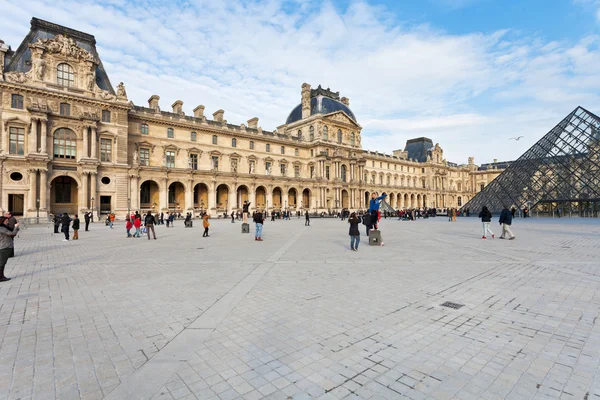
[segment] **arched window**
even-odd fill
[[[297,135],[298,141],[302,141],[302,131],[300,130],[298,130],[298,134]]]
[[[342,133],[341,129],[338,129],[337,135],[337,139],[338,143],[342,144]]]
[[[345,165],[341,165],[341,180],[344,182],[346,182],[346,176],[347,174],[346,167]]]
[[[53,146],[54,158],[71,159],[76,159],[76,137],[75,133],[71,130],[67,128],[59,128],[54,134],[53,142]]]
[[[350,141],[351,145],[355,145],[355,134],[353,131],[350,136]]]
[[[70,64],[62,63],[57,66],[57,84],[61,86],[70,87],[74,87],[75,77],[74,71]]]
[[[310,141],[313,141],[314,139],[314,127],[312,126],[310,126],[309,131],[309,137]]]
[[[323,128],[323,139],[327,141],[328,139],[328,128],[329,127],[325,126]]]
[[[231,146],[235,148],[236,146],[237,148],[237,140],[236,138],[232,138],[232,141]]]
[[[141,123],[141,134],[148,135],[149,133],[149,128],[147,124],[143,123],[142,125]]]
[[[462,206],[462,198],[460,195],[457,200],[458,201],[458,205],[459,207]]]

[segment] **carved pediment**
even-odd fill
[[[235,159],[233,158],[237,159],[241,159],[242,157],[241,155],[235,152],[229,155],[230,158]]]
[[[249,160],[257,161],[259,159],[256,156],[252,155],[251,155],[246,158]]]
[[[136,145],[139,151],[140,148],[150,148],[152,153],[154,152],[155,145],[149,142],[145,141],[141,142],[137,142]]]
[[[55,37],[46,39],[41,38],[28,47],[33,48],[41,49],[49,54],[59,54],[67,58],[79,61],[88,61],[98,65],[99,60],[90,52],[78,46],[74,39],[58,33]]]
[[[193,148],[188,148],[187,151],[188,155],[194,153],[201,155],[203,151],[195,147],[191,147]]]
[[[163,150],[166,154],[167,151],[175,151],[177,156],[179,154],[180,148],[171,144],[169,145],[163,146]]]
[[[11,117],[13,118],[9,118],[4,121],[4,129],[7,130],[9,124],[16,125],[20,125],[26,127],[27,127],[29,123],[28,122],[17,117]]]
[[[340,122],[346,124],[350,124],[354,126],[359,127],[359,125],[353,120],[349,117],[348,117],[346,113],[342,111],[338,111],[333,113],[329,114],[324,117],[325,120],[332,120],[338,122]]]

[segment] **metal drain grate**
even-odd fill
[[[447,301],[447,302],[442,303],[441,306],[444,307],[455,309],[459,309],[465,305],[457,303]]]

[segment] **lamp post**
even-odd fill
[[[131,199],[129,198],[127,198],[128,206],[128,212],[127,214],[129,217],[130,213],[130,203]]]
[[[36,223],[39,224],[39,214],[40,204],[40,200],[38,197],[36,200],[36,208],[37,218],[36,216],[37,220]]]
[[[201,211],[200,215],[203,216],[204,212],[203,211],[204,207],[204,203],[202,199],[200,203],[201,207]]]
[[[93,197],[91,197],[91,209],[92,213],[91,218],[91,222],[95,222],[93,221],[94,219],[94,202],[95,198]]]

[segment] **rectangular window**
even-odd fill
[[[422,168],[422,173],[425,173],[425,168]]]
[[[328,166],[326,166],[326,179],[330,179],[330,167]]]
[[[218,171],[219,167],[219,157],[217,156],[212,156],[211,161],[212,159],[212,168],[214,171]]]
[[[254,150],[254,141],[250,141],[249,144],[249,148],[252,150]]]
[[[372,162],[372,167],[376,166],[375,165],[375,163],[373,160]]]
[[[283,146],[281,146],[281,154],[285,154],[285,147]]]
[[[397,170],[397,165],[394,165],[394,170]]]
[[[382,168],[382,162],[380,162],[380,168]]]
[[[314,170],[315,170],[314,166],[311,166],[310,169],[310,175],[311,179],[314,178]]]
[[[104,162],[111,162],[112,144],[112,140],[110,139],[101,138],[100,145],[101,161]]]
[[[9,154],[24,155],[24,129],[22,128],[10,127],[9,133],[10,137],[9,139],[10,143],[9,144]]]
[[[297,147],[295,150],[295,156],[299,156],[299,150]]]
[[[168,138],[174,138],[174,129],[172,128],[168,128],[167,130],[167,134]]]
[[[189,159],[189,167],[193,170],[198,170],[198,154],[190,154]]]
[[[11,107],[17,109],[23,109],[24,107],[23,100],[23,96],[16,94],[12,94],[11,99]]]
[[[140,161],[140,165],[145,166],[149,166],[150,157],[150,153],[149,149],[145,148],[141,148],[139,152]]]
[[[65,103],[61,103],[60,106],[60,115],[65,116],[70,116],[70,104]]]
[[[173,151],[167,151],[165,155],[166,155],[166,167],[169,168],[174,168],[175,166],[175,152]]]
[[[484,184],[480,184],[480,191],[483,191],[485,186]]]
[[[295,165],[294,168],[294,176],[297,178],[301,177],[300,176],[300,167],[299,165]]]
[[[141,124],[141,134],[148,135],[149,133],[149,129],[147,124]]]
[[[266,175],[270,175],[271,171],[271,162],[265,162]]]
[[[109,123],[111,122],[111,115],[110,111],[106,110],[102,110],[102,118],[101,116],[102,122]]]
[[[213,145],[217,145],[218,139],[217,140],[217,135],[213,135],[212,138],[212,143]]]
[[[194,142],[198,141],[197,140],[197,133],[195,132],[191,132],[190,136],[190,140]]]
[[[286,165],[282,163],[281,165],[280,163],[280,171],[282,176],[285,176],[286,174]]]
[[[266,149],[265,147],[266,151],[266,152],[270,152],[270,144],[266,144]]]

